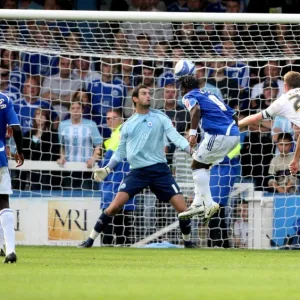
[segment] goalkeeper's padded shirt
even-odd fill
[[[136,113],[124,123],[121,129],[121,137],[120,144],[117,150],[114,154],[111,159],[115,161],[120,162],[126,157],[130,165],[131,169],[136,169],[145,167],[160,163],[165,163],[167,162],[164,149],[165,145],[165,138],[167,137],[170,141],[183,150],[189,146],[188,141],[177,132],[168,116],[159,110],[154,109],[150,109],[149,113],[145,114],[140,114]]]

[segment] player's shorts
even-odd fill
[[[0,167],[0,195],[7,194],[9,195],[12,194],[11,183],[11,179],[10,174],[8,168],[9,167]]]
[[[169,202],[174,195],[181,194],[180,189],[172,175],[170,169],[166,163],[159,163],[154,165],[142,168],[136,169],[131,170],[120,185],[119,192],[126,192],[130,198],[141,192],[145,188],[149,187],[151,191],[155,194],[158,200],[165,202]]]
[[[215,135],[211,135],[205,132],[205,136],[198,149],[193,155],[193,159],[201,163],[206,164],[212,164],[212,165],[220,163],[225,157],[229,153],[238,145],[240,141],[240,137],[238,136]]]

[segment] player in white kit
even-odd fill
[[[256,114],[247,117],[238,122],[239,128],[241,129],[249,125],[258,124],[261,120],[269,118],[273,118],[276,116],[281,116],[286,118],[294,124],[300,127],[300,73],[294,71],[290,71],[284,75],[284,93],[276,100],[266,109]],[[293,175],[297,174],[300,155],[300,138],[298,137],[295,154],[293,159],[290,165],[290,170]]]

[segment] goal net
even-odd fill
[[[134,113],[131,97],[132,89],[141,82],[147,85],[151,92],[152,106],[165,112],[172,120],[177,130],[185,136],[189,126],[189,113],[182,107],[180,92],[176,88],[173,67],[178,60],[184,58],[194,61],[196,65],[196,76],[201,80],[201,87],[216,94],[237,111],[239,118],[255,113],[269,106],[271,102],[283,93],[283,75],[290,71],[300,71],[299,28],[298,17],[294,15],[209,14],[132,12],[128,13],[109,12],[25,11],[2,10],[0,43],[1,51],[1,91],[9,96],[20,119],[25,139],[24,148],[26,161],[23,167],[16,169],[14,162],[10,161],[11,172],[14,194],[10,203],[15,212],[17,240],[21,244],[36,244],[75,245],[88,236],[102,210],[108,206],[129,169],[128,163],[123,161],[105,183],[100,185],[91,179],[93,168],[105,165],[117,147],[120,125]],[[288,173],[288,164],[299,130],[287,120],[276,118],[251,127],[241,134],[241,147],[211,169],[211,188],[214,200],[222,205],[221,213],[205,227],[200,220],[194,219],[192,225],[192,240],[202,246],[216,247],[268,248],[297,244],[299,213],[298,179]],[[142,246],[157,242],[166,247],[182,243],[175,212],[169,205],[159,202],[149,190],[145,190],[128,203],[97,242],[97,245],[125,245]],[[193,199],[194,189],[190,167],[191,159],[169,142],[166,146],[166,158],[189,206]],[[12,159],[15,148],[13,140],[8,138],[7,151]],[[283,157],[280,153],[284,147],[288,154]]]

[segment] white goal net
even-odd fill
[[[237,111],[239,118],[255,113],[269,106],[283,91],[283,77],[289,70],[300,71],[299,24],[297,15],[286,16],[237,14],[150,13],[136,12],[127,13],[108,12],[26,11],[2,10],[0,42],[1,56],[1,92],[10,96],[20,120],[25,138],[24,147],[26,162],[22,168],[16,169],[14,163],[10,162],[14,194],[10,203],[15,212],[17,239],[20,244],[42,244],[75,245],[88,236],[102,209],[109,205],[129,167],[127,162],[123,162],[104,184],[100,185],[91,179],[92,169],[106,164],[118,144],[119,126],[134,113],[131,97],[132,89],[141,82],[149,87],[152,98],[152,106],[163,111],[169,116],[180,133],[185,135],[189,127],[189,114],[182,106],[180,93],[176,88],[173,67],[178,60],[184,58],[194,61],[196,65],[196,76],[201,80],[201,87],[216,94]],[[206,227],[197,219],[193,220],[192,240],[202,246],[217,247],[266,248],[298,244],[299,205],[300,201],[298,179],[288,174],[288,164],[299,130],[285,119],[276,118],[251,127],[241,134],[241,147],[211,170],[211,188],[214,200],[222,205],[221,213]],[[148,189],[129,201],[96,245],[142,245],[161,242],[167,246],[180,245],[181,241],[175,212],[169,205],[158,202]],[[190,169],[191,159],[169,143],[166,148],[166,157],[176,179],[189,205],[193,199],[193,182]],[[8,139],[7,151],[12,158],[15,148],[12,138]],[[289,152],[283,158],[283,151]]]

